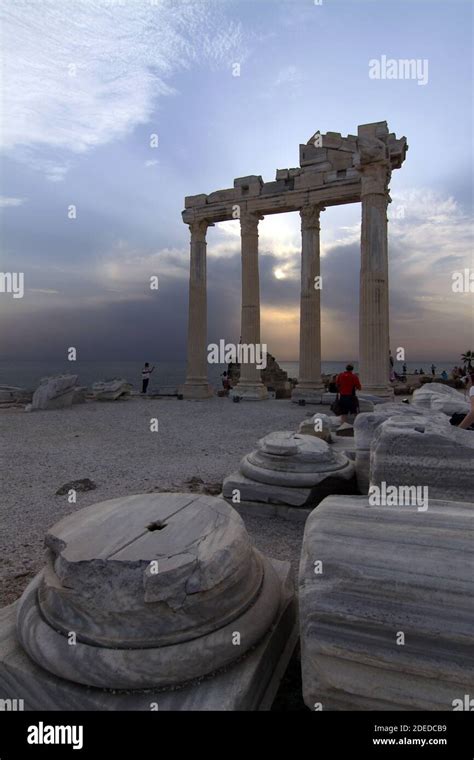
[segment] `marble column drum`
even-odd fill
[[[300,212],[301,220],[302,249],[301,264],[300,328],[299,368],[299,382],[292,394],[292,398],[297,401],[303,399],[308,403],[320,403],[324,386],[321,379],[321,288],[317,286],[316,278],[320,276],[320,213],[325,208],[319,205],[312,205],[302,208]]]
[[[260,297],[258,251],[258,221],[264,217],[250,213],[246,213],[240,218],[241,232],[242,299],[241,326],[241,344],[253,346],[256,351],[256,346],[260,344]],[[241,361],[240,381],[233,392],[245,400],[262,400],[268,397],[267,391],[261,380],[261,370],[257,367],[255,362]]]
[[[291,565],[267,558],[253,547],[240,515],[221,499],[188,493],[153,493],[114,499],[74,512],[49,529],[45,537],[46,565],[27,587],[20,600],[0,613],[0,698],[24,698],[27,709],[149,709],[143,705],[157,699],[161,709],[268,709],[296,642],[294,593],[290,577]]]
[[[190,250],[189,308],[188,321],[187,372],[185,384],[180,388],[184,398],[206,398],[212,395],[212,390],[207,378],[207,298],[206,265],[206,234],[208,226],[214,226],[205,220],[195,222],[189,225],[191,235]]]
[[[365,392],[390,397],[392,393],[389,383],[389,313],[387,226],[387,215],[389,170],[383,162],[367,165],[361,169],[361,190],[362,212],[359,324],[359,364],[362,387]]]

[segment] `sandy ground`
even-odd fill
[[[301,407],[286,400],[234,404],[228,399],[214,398],[199,402],[158,399],[143,399],[138,397],[116,402],[91,402],[65,410],[26,412],[6,409],[0,416],[2,447],[2,481],[0,511],[0,607],[14,601],[43,563],[43,539],[45,530],[65,515],[93,503],[125,495],[168,489],[190,490],[189,479],[198,478],[217,490],[224,477],[236,469],[242,456],[253,448],[258,438],[275,430],[296,430],[300,421],[316,411],[328,411],[325,407]],[[245,518],[247,529],[258,547],[271,556],[292,562],[297,568],[304,525],[276,518]],[[66,496],[56,496],[56,491],[67,482],[88,477],[97,484],[96,490],[77,493],[77,504],[69,504]],[[158,419],[158,432],[150,432],[151,418]]]

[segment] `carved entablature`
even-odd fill
[[[182,216],[186,224],[203,219],[215,222],[240,218],[247,213],[261,215],[300,210],[304,207],[318,205],[326,207],[359,201],[376,184],[375,192],[387,192],[391,170],[400,168],[405,158],[408,147],[406,137],[397,138],[394,133],[389,133],[386,121],[359,125],[357,134],[344,137],[339,133],[329,132],[325,134],[315,133],[306,144],[300,146],[300,166],[287,169],[277,169],[275,181],[264,182],[260,175],[251,175],[234,179],[233,187],[207,194],[186,197]],[[379,167],[373,170],[369,167]]]

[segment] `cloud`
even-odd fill
[[[283,96],[287,98],[302,97],[304,85],[307,80],[307,76],[300,68],[293,64],[281,68],[276,75],[260,93],[260,97],[265,100],[281,97]]]
[[[55,336],[55,346],[65,341],[71,346],[70,332],[87,347],[90,357],[99,349],[101,337],[107,345],[107,335],[119,333],[125,351],[134,351],[137,346],[145,352],[154,330],[159,334],[160,352],[180,358],[185,352],[189,267],[189,245],[156,249],[137,246],[126,240],[117,240],[111,248],[98,253],[88,270],[73,259],[59,268],[32,265],[27,272],[29,290],[21,305],[15,304],[15,323],[10,324],[13,304],[5,304],[2,320],[7,320],[3,339],[6,351],[12,352],[22,344],[25,329],[32,346],[46,339],[49,324]],[[425,361],[454,357],[471,343],[472,327],[469,294],[454,294],[451,287],[451,273],[471,265],[470,226],[461,207],[454,200],[422,190],[405,194],[406,216],[389,223],[390,302],[392,351],[402,345],[408,357]],[[262,338],[279,360],[298,359],[301,243],[298,214],[269,217],[259,224],[261,314]],[[322,282],[322,346],[325,359],[357,359],[360,250],[360,226],[326,230],[329,238],[321,264]],[[237,340],[240,334],[241,278],[240,230],[238,221],[216,225],[208,230],[208,341]],[[150,276],[159,276],[159,291],[150,290]],[[92,338],[87,334],[94,319],[100,326]],[[109,351],[117,349],[121,341],[114,339]],[[59,290],[52,299],[46,290]]]
[[[0,196],[0,208],[4,208],[15,207],[22,205],[26,200],[23,198],[10,197],[4,196]]]
[[[279,71],[275,79],[274,84],[275,87],[279,87],[289,85],[300,85],[304,82],[305,78],[302,72],[294,65],[289,65]]]
[[[41,3],[9,3],[3,7],[3,79],[2,83],[3,113],[2,148],[19,160],[45,172],[50,180],[60,181],[68,170],[70,157],[122,138],[139,125],[148,122],[159,98],[176,92],[167,82],[175,72],[196,65],[217,66],[245,56],[240,24],[227,21],[219,3],[202,0],[198,3],[177,3],[167,0],[153,3],[142,0],[124,3],[100,0],[72,3],[45,0]],[[49,150],[54,153],[53,157],[43,155]]]

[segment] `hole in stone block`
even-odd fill
[[[167,524],[160,521],[155,521],[146,526],[147,530],[153,532],[151,531],[163,530],[166,526]]]

